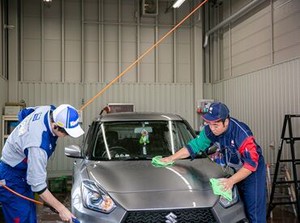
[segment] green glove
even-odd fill
[[[230,190],[224,191],[222,187],[222,185],[220,185],[219,179],[211,178],[210,181],[213,191],[215,195],[220,195],[227,199],[228,201],[232,201],[232,190]]]
[[[174,161],[169,162],[165,162],[161,161],[162,157],[163,156],[156,156],[152,158],[152,162],[151,162],[154,167],[165,167],[170,166],[174,164]]]

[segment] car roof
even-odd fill
[[[169,121],[169,120],[176,121],[181,121],[184,119],[178,115],[170,113],[150,112],[119,112],[117,113],[109,113],[101,116],[96,120],[103,122],[122,121],[142,121],[146,120]]]

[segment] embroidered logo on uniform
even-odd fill
[[[209,109],[209,113],[211,113],[211,115],[213,111],[213,107],[210,107]]]
[[[35,113],[32,119],[32,121],[35,121],[40,119],[42,113],[37,113],[36,115]]]
[[[235,146],[234,140],[231,140],[231,146]]]

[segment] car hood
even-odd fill
[[[176,161],[175,165],[168,167],[159,168],[152,166],[151,161],[105,161],[93,162],[86,166],[88,174],[91,180],[95,181],[105,191],[118,203],[127,210],[148,209],[182,208],[203,207],[212,207],[218,198],[213,193],[208,179],[224,177],[225,175],[219,166],[213,163],[208,159],[198,159],[193,161],[187,160]]]

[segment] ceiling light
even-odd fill
[[[175,8],[179,8],[181,5],[185,0],[179,0],[175,1],[175,2],[172,7]]]
[[[52,0],[43,0],[43,2],[52,2]]]

